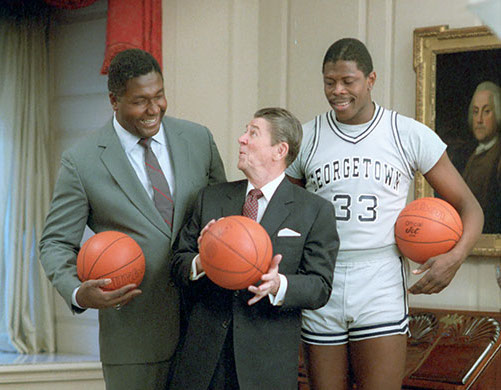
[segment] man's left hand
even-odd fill
[[[279,264],[282,259],[282,255],[276,254],[272,259],[267,273],[262,275],[261,280],[262,283],[258,286],[250,285],[247,290],[255,294],[255,296],[248,301],[248,305],[252,305],[254,304],[269,294],[276,295],[279,289],[280,285],[279,268]]]
[[[448,286],[451,281],[460,267],[462,263],[461,259],[453,254],[452,251],[444,254],[433,257],[429,259],[423,264],[413,271],[413,275],[419,275],[425,273],[423,277],[407,290],[412,294],[432,294],[441,292],[444,288]]]

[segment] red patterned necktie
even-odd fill
[[[165,222],[172,228],[174,205],[168,183],[163,173],[156,157],[151,148],[151,138],[141,138],[139,142],[145,149],[145,159],[146,171],[151,182],[154,192],[154,201],[155,205]]]
[[[256,221],[257,220],[258,208],[258,199],[262,197],[263,195],[262,191],[258,189],[252,189],[248,194],[245,202],[243,207],[242,214]]]

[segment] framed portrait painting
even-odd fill
[[[488,122],[486,115],[496,111],[495,106],[501,106],[499,91],[501,84],[501,41],[486,27],[474,27],[455,29],[449,29],[447,25],[414,29],[414,48],[413,57],[416,74],[416,119],[433,129],[447,145],[447,152],[452,162],[465,180],[483,208],[485,219],[483,234],[473,251],[473,255],[490,256],[501,256],[501,114],[501,107],[497,107],[498,117]],[[437,196],[421,174],[417,174],[415,185],[415,197]],[[481,123],[475,126],[476,121]],[[482,101],[483,96],[487,102]]]

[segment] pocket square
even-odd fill
[[[288,228],[284,228],[280,230],[277,235],[279,237],[300,237],[301,235],[300,233],[295,231]]]

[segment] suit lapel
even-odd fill
[[[242,215],[242,210],[245,199],[245,194],[247,186],[247,180],[243,180],[228,184],[232,184],[229,189],[225,195],[226,197],[226,201],[222,203],[222,216],[238,215]]]
[[[174,201],[173,231],[175,236],[177,231],[180,229],[183,221],[181,217],[184,213],[185,204],[183,202],[185,199],[185,195],[190,187],[189,184],[189,180],[191,169],[189,156],[191,152],[189,142],[183,137],[182,132],[177,126],[172,126],[168,118],[164,117],[163,121],[164,129],[168,147],[168,151],[173,168],[174,178],[175,182]]]
[[[98,145],[102,149],[101,160],[112,176],[118,185],[129,199],[150,222],[169,237],[171,237],[171,233],[168,226],[161,217],[138,178],[127,157],[123,149],[110,121],[102,130]]]
[[[294,202],[294,198],[291,186],[294,185],[285,177],[278,187],[270,201],[262,218],[261,224],[272,238],[274,234],[282,224],[285,219],[290,215]]]

